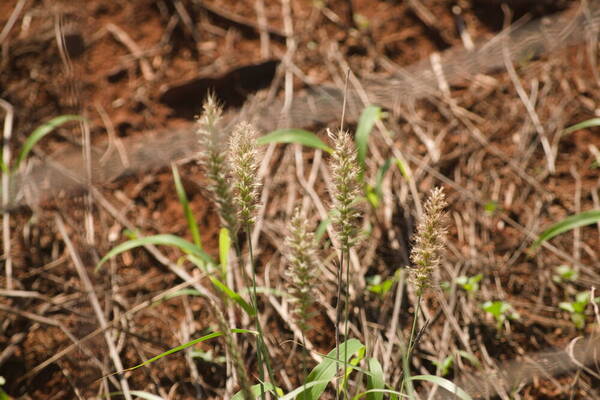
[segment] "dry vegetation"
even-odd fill
[[[409,374],[442,376],[476,398],[529,399],[600,399],[599,311],[592,299],[600,282],[600,223],[577,226],[534,248],[532,244],[545,229],[569,216],[600,208],[600,127],[564,131],[576,123],[600,117],[600,1],[509,1],[479,0],[341,1],[284,0],[206,1],[187,0],[87,1],[13,0],[0,3],[0,87],[4,140],[2,189],[3,221],[0,297],[0,398],[47,399],[161,396],[165,399],[226,398],[263,378],[289,392],[302,386],[309,372],[329,353],[342,358],[339,342],[352,338],[366,350],[343,391],[355,395],[376,384],[362,372],[379,370],[388,388],[422,399],[455,398],[432,383],[407,379]],[[263,135],[280,128],[307,129],[317,135],[295,132],[290,143],[265,142],[256,149],[248,131]],[[53,118],[67,115],[32,148],[18,166],[19,152],[35,129]],[[133,370],[109,375],[218,330],[225,333]],[[515,34],[489,41],[509,22],[521,27]],[[220,123],[217,105],[205,102],[211,90],[226,108]],[[139,245],[105,259],[110,250],[128,241]],[[334,398],[339,378],[327,387],[321,398]],[[302,134],[316,147],[297,143]],[[263,334],[231,332],[233,327]],[[227,284],[242,300],[221,288]]]

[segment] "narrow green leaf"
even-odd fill
[[[431,375],[418,375],[416,376],[412,376],[410,379],[414,381],[415,380],[427,381],[435,384],[445,389],[456,396],[463,400],[472,400],[471,396],[452,382],[444,378]]]
[[[198,225],[189,204],[189,201],[187,195],[183,186],[181,180],[178,170],[175,164],[172,164],[172,169],[176,191],[179,199],[179,201],[182,205],[184,213],[188,226],[192,235],[193,241],[200,249],[203,249]]]
[[[474,366],[479,368],[481,365],[479,361],[473,354],[466,351],[460,350],[458,352],[459,356],[467,360]]]
[[[395,163],[401,174],[406,180],[410,180],[411,178],[411,174],[410,167],[401,160],[399,159],[395,159]]]
[[[217,331],[193,340],[173,348],[154,357],[153,357],[146,361],[133,367],[127,368],[121,371],[116,372],[110,375],[114,375],[116,374],[134,370],[154,362],[164,357],[174,353],[178,352],[194,345],[198,343],[218,337],[222,336],[224,332]],[[231,329],[231,333],[239,333],[258,334],[254,331],[243,329]]]
[[[277,399],[280,400],[292,400],[296,399],[297,400],[303,398],[303,399],[318,400],[320,396],[312,397],[300,397],[305,394],[301,392],[306,392],[306,389],[311,389],[318,385],[322,385],[326,386],[330,381],[330,379],[324,379],[322,380],[312,381],[301,386],[288,393],[284,396]]]
[[[204,297],[205,295],[199,291],[195,289],[189,288],[185,289],[182,289],[172,293],[166,295],[161,298],[153,303],[153,305],[157,305],[163,302],[177,297],[184,296],[195,296]]]
[[[371,394],[381,395],[383,399],[383,394],[388,394],[390,395],[390,399],[397,399],[400,397],[409,398],[409,396],[400,392],[392,390],[386,389],[371,389],[364,392],[360,393],[353,397],[353,400],[357,400],[363,397],[368,396]]]
[[[229,254],[231,246],[231,240],[229,230],[226,228],[221,228],[219,234],[219,260],[221,268],[221,279],[226,282],[227,280],[227,274],[229,262]]]
[[[320,149],[328,153],[332,153],[334,151],[328,146],[313,133],[302,129],[280,129],[272,132],[259,138],[256,142],[260,145],[263,145],[273,143],[297,143],[302,145]]]
[[[362,112],[359,118],[355,138],[357,149],[358,160],[363,170],[366,168],[366,155],[368,147],[368,139],[374,125],[381,117],[381,108],[376,106],[367,106]]]
[[[328,227],[331,222],[331,218],[325,218],[327,219],[321,221],[315,232],[315,239],[317,242],[321,242],[320,241],[326,232]]]
[[[304,384],[299,390],[297,400],[314,400],[319,399],[320,396],[324,391],[327,385],[336,375],[336,363],[343,363],[343,359],[336,361],[336,349],[333,349],[322,362],[315,367],[306,378],[305,384],[308,389],[304,390]],[[364,345],[355,339],[351,339],[340,344],[339,349],[339,355],[341,356],[346,355],[348,360],[361,349]],[[309,384],[316,381],[322,382],[322,383],[309,387]]]
[[[28,155],[37,142],[38,142],[45,136],[50,133],[59,126],[67,122],[77,120],[86,120],[82,117],[77,115],[63,115],[54,118],[36,128],[26,140],[23,145],[22,149],[19,153],[13,168],[15,170],[19,169],[20,164]]]
[[[592,127],[596,127],[600,126],[600,118],[591,118],[593,119],[586,120],[571,126],[563,131],[564,134],[568,134],[574,132],[578,130],[587,128]]]
[[[248,303],[237,293],[216,278],[211,276],[210,279],[214,286],[228,296],[232,300],[238,304],[250,317],[254,317],[256,314],[255,309]]]
[[[372,375],[367,376],[367,388],[370,390],[385,389],[385,382],[383,374],[383,370],[381,365],[377,359],[373,358],[368,358],[368,368]],[[367,400],[383,400],[383,392],[371,392],[367,394]]]
[[[530,251],[535,251],[542,243],[564,232],[583,226],[589,225],[600,221],[600,210],[590,210],[578,214],[572,215],[553,225],[541,233],[538,238],[533,244]]]
[[[210,256],[197,246],[177,236],[169,234],[161,234],[157,235],[140,238],[127,241],[111,249],[100,261],[96,267],[96,271],[109,259],[119,254],[129,250],[147,245],[164,245],[176,247],[180,249],[184,252],[198,257],[205,262],[209,264],[214,264],[214,262]]]
[[[276,394],[277,394],[277,392],[281,390],[281,389],[268,382],[262,383],[263,389],[266,392],[270,392]],[[253,394],[256,398],[260,397],[261,391],[261,384],[259,383],[260,384],[253,385],[250,389]],[[230,399],[232,400],[243,400],[243,393],[239,391]]]

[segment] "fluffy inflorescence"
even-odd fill
[[[336,135],[329,130],[329,135],[334,143],[334,149],[331,163],[333,184],[332,197],[333,195],[334,220],[340,241],[342,251],[345,252],[356,242],[359,228],[359,219],[361,214],[357,204],[357,200],[360,195],[360,181],[359,183],[360,169],[357,157],[357,151],[351,136],[347,132],[340,130]]]
[[[433,189],[425,205],[424,215],[418,226],[410,256],[413,266],[410,270],[411,274],[411,281],[419,295],[430,285],[433,271],[441,264],[441,252],[444,247],[447,232],[444,209],[447,205],[443,188],[439,187]]]
[[[238,211],[239,220],[242,225],[247,227],[253,224],[258,203],[260,184],[258,179],[259,157],[259,153],[256,141],[258,134],[257,130],[250,124],[246,122],[241,122],[235,127],[230,140],[229,157],[229,162],[231,166],[234,191],[234,198]]]
[[[316,265],[316,246],[313,233],[307,229],[306,218],[302,216],[300,209],[296,209],[289,224],[289,235],[286,239],[287,254],[290,264],[287,274],[290,279],[290,290],[294,303],[294,313],[297,319],[298,325],[304,332],[308,330],[308,320],[310,317],[310,309],[314,300],[314,288],[317,274]]]
[[[227,156],[226,149],[227,139],[219,125],[222,115],[222,108],[218,103],[213,94],[208,96],[203,105],[203,114],[197,118],[197,132],[202,148],[200,152],[200,162],[203,166],[210,181],[209,189],[212,193],[217,204],[223,225],[231,231],[234,236],[238,228],[236,214],[231,187],[229,183],[231,176],[230,168],[227,162]]]

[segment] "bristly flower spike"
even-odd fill
[[[301,213],[300,208],[296,208],[289,224],[289,235],[285,240],[290,265],[286,273],[290,279],[290,291],[294,304],[294,313],[297,319],[297,324],[303,332],[309,331],[308,321],[310,318],[310,309],[314,302],[314,290],[317,275],[316,270],[317,266],[316,259],[316,245],[313,232],[308,229],[306,219]]]
[[[229,161],[232,173],[234,192],[234,198],[238,211],[238,216],[242,226],[248,227],[254,224],[256,211],[258,205],[260,184],[258,179],[259,159],[259,153],[256,140],[258,136],[257,130],[250,124],[246,122],[241,122],[234,129],[230,140]]]
[[[417,228],[417,231],[414,237],[414,242],[410,258],[413,265],[410,271],[411,282],[416,289],[418,295],[421,295],[425,289],[431,286],[432,275],[434,270],[440,266],[441,260],[441,253],[444,247],[447,232],[446,223],[446,217],[444,209],[447,205],[443,188],[439,187],[432,190],[425,205],[424,214]]]
[[[333,188],[332,192],[335,215],[334,220],[340,241],[342,252],[347,252],[356,242],[359,229],[359,225],[360,211],[357,205],[357,201],[360,197],[361,188],[359,179],[360,171],[355,144],[348,132],[340,130],[335,134],[330,131],[328,133],[333,142],[334,146],[331,165],[332,170]]]
[[[222,107],[218,102],[213,94],[209,94],[203,105],[203,113],[197,119],[197,134],[202,147],[200,151],[200,162],[203,166],[210,181],[209,189],[212,193],[217,204],[220,217],[223,224],[231,233],[234,238],[238,229],[237,214],[233,200],[230,182],[231,174],[227,159],[226,149],[227,137],[219,125],[222,118]]]

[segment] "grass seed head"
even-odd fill
[[[220,217],[223,225],[229,229],[234,236],[238,229],[237,216],[230,184],[229,184],[231,173],[227,160],[226,150],[227,138],[222,129],[219,125],[222,117],[222,107],[218,102],[213,94],[209,94],[203,105],[203,112],[197,119],[197,134],[202,147],[200,153],[200,163],[203,166],[210,181],[209,190],[213,195],[218,207]]]
[[[361,191],[359,178],[360,176],[360,171],[355,144],[348,132],[340,130],[335,134],[329,130],[329,135],[334,144],[334,149],[331,162],[333,185],[333,205],[335,213],[334,220],[338,234],[341,243],[342,251],[346,251],[356,243],[359,227],[359,220],[361,213],[357,203]]]
[[[294,313],[297,319],[298,325],[302,331],[306,332],[309,328],[307,321],[310,319],[310,309],[313,303],[314,297],[313,293],[317,275],[316,250],[316,245],[313,232],[307,228],[306,219],[302,214],[299,208],[296,208],[289,225],[289,234],[285,242],[287,250],[287,254],[290,266],[286,273],[290,280],[290,290],[294,303]]]
[[[411,282],[416,289],[418,294],[422,294],[425,289],[431,285],[432,272],[441,264],[441,253],[444,247],[447,232],[444,209],[447,205],[443,188],[439,187],[433,189],[425,205],[424,215],[417,228],[417,232],[413,238],[414,242],[410,257],[413,265],[410,270]]]
[[[234,199],[237,206],[240,223],[244,226],[251,226],[254,222],[256,210],[258,204],[259,196],[260,183],[258,179],[259,157],[259,153],[256,141],[258,134],[257,130],[250,124],[246,122],[241,122],[235,127],[230,140],[229,157],[229,162],[232,170],[232,174],[234,191]]]

